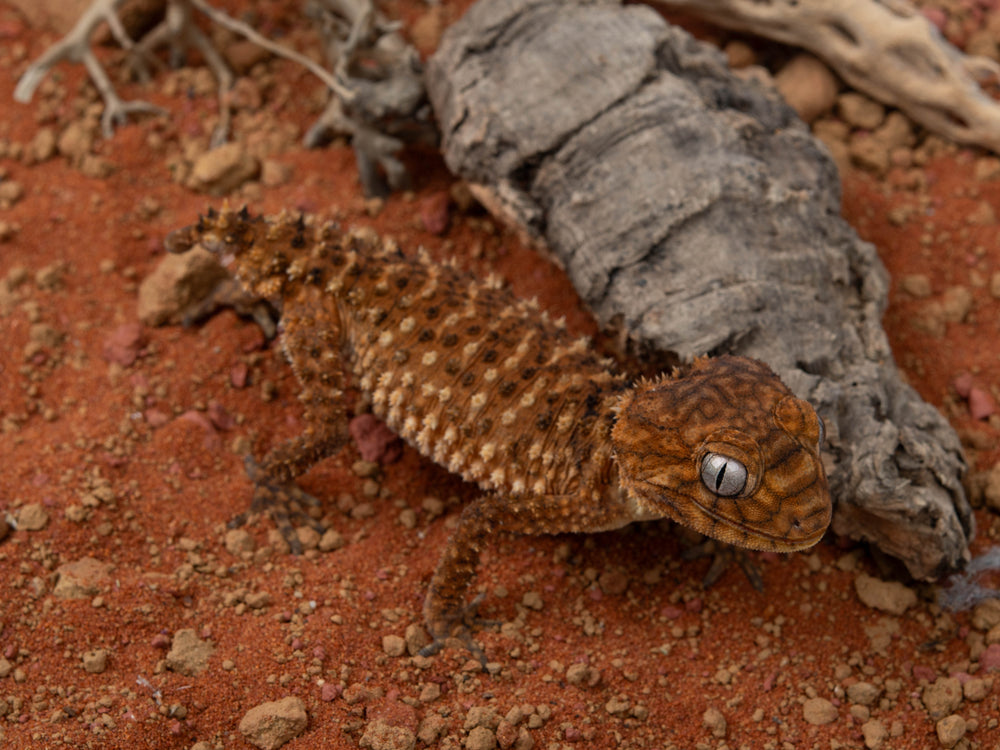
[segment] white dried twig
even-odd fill
[[[927,19],[904,0],[688,0],[654,0],[660,4],[682,9],[724,27],[744,31],[810,50],[833,68],[848,84],[878,100],[899,108],[928,129],[956,141],[977,145],[1000,152],[1000,104],[985,94],[976,81],[1000,75],[1000,66],[989,58],[966,56],[946,41]]]

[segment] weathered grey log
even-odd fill
[[[872,245],[862,241],[839,215],[839,179],[829,155],[775,92],[733,77],[719,52],[666,23],[650,8],[598,1],[482,0],[448,31],[427,69],[428,89],[441,129],[448,167],[491,196],[489,203],[541,241],[561,263],[602,325],[620,324],[636,351],[665,353],[686,360],[698,354],[736,353],[767,361],[794,391],[814,404],[827,424],[831,487],[837,501],[834,530],[869,542],[904,563],[913,577],[933,578],[966,562],[974,523],[960,482],[965,466],[958,439],[943,417],[901,380],[880,322],[887,300],[888,277]]]

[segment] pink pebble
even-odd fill
[[[952,384],[958,395],[963,398],[968,398],[973,385],[973,377],[971,374],[966,372],[959,375],[953,379]]]
[[[986,390],[973,386],[969,392],[968,399],[970,414],[974,419],[979,420],[985,419],[995,413],[997,409],[996,404],[991,394]]]

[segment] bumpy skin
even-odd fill
[[[450,265],[435,264],[423,252],[411,259],[370,231],[341,232],[336,226],[282,216],[267,220],[224,209],[168,236],[168,250],[181,253],[197,243],[214,252],[249,292],[272,301],[281,309],[284,350],[300,382],[308,426],[302,435],[275,448],[258,464],[248,463],[259,494],[301,493],[291,482],[316,462],[340,449],[348,438],[342,395],[345,370],[371,399],[373,412],[424,455],[482,488],[485,494],[466,507],[433,575],[424,605],[425,621],[438,646],[449,635],[467,636],[471,609],[464,602],[483,546],[498,530],[534,534],[609,530],[637,520],[669,518],[719,540],[748,548],[786,552],[809,547],[820,539],[831,519],[831,503],[820,455],[823,428],[811,405],[794,397],[766,365],[739,356],[697,359],[685,372],[634,382],[592,353],[586,339],[572,337],[532,301],[518,300],[492,280],[480,281]],[[733,492],[720,472],[704,471],[706,456],[725,456],[730,483],[745,466],[746,481]],[[708,486],[730,490],[723,496]]]

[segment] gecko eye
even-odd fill
[[[746,467],[740,462],[732,458],[716,453],[708,453],[703,460],[701,468],[701,478],[706,487],[715,494],[722,496],[733,496],[742,491],[746,484],[748,475]]]

